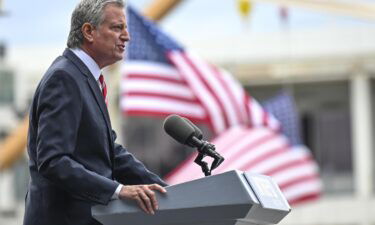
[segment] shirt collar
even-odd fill
[[[100,75],[101,75],[101,71],[98,65],[91,56],[89,56],[86,52],[79,48],[73,48],[75,49],[71,49],[74,54],[81,60],[82,60],[84,64],[88,67],[89,71],[91,72],[95,79],[96,80],[98,80]]]

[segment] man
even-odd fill
[[[134,201],[146,212],[153,215],[158,206],[154,191],[165,193],[166,191],[162,186],[166,185],[159,177],[149,171],[137,160],[120,145],[115,143],[116,135],[112,130],[106,104],[106,94],[107,88],[100,70],[104,67],[123,59],[125,44],[129,39],[124,11],[124,4],[122,0],[82,0],[73,12],[71,22],[71,28],[68,40],[68,47],[63,54],[55,60],[43,77],[37,88],[30,111],[30,122],[28,142],[29,165],[31,178],[27,195],[24,225],[88,225],[101,224],[91,217],[91,206],[97,204],[106,204],[112,199],[120,198],[126,201]]]

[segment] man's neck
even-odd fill
[[[75,48],[77,49],[72,49],[73,53],[76,54],[79,59],[84,63],[96,80],[98,79],[101,73],[101,70],[99,66],[93,58],[86,52],[81,48]]]
[[[93,58],[96,63],[97,63],[100,68],[101,69],[109,65],[110,65],[110,64],[102,60],[103,59],[99,56],[101,55],[96,54],[89,46],[86,45],[88,44],[83,44],[80,48],[87,54],[92,58]]]

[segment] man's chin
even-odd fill
[[[124,59],[124,51],[123,53],[116,55],[116,61],[119,61]]]
[[[117,55],[117,56],[112,58],[111,63],[108,65],[111,65],[123,60],[124,56],[122,54],[121,56]]]

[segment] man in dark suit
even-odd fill
[[[31,178],[26,199],[26,207],[23,225],[88,225],[101,224],[91,217],[91,206],[95,204],[107,204],[110,200],[119,198],[125,201],[135,201],[147,213],[153,214],[158,207],[154,191],[167,192],[162,186],[167,186],[159,177],[146,169],[143,164],[136,159],[120,145],[115,143],[116,134],[112,129],[106,105],[107,88],[100,69],[123,59],[125,44],[129,39],[124,11],[124,3],[120,0],[82,0],[77,6],[72,15],[71,28],[68,40],[68,47],[63,54],[54,61],[43,77],[38,86],[31,106],[28,142],[29,165]]]

